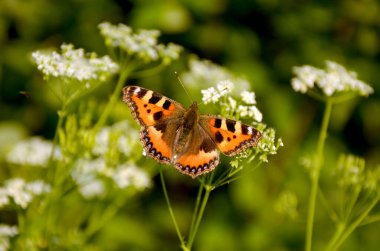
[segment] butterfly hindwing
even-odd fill
[[[220,151],[224,154],[228,156],[233,156],[239,153],[245,149],[251,146],[256,146],[259,141],[261,137],[261,133],[256,129],[250,126],[244,124],[238,121],[206,115],[201,115],[199,122],[200,124],[205,130],[213,140],[218,147]]]
[[[153,126],[146,127],[142,127],[140,134],[140,137],[145,149],[146,155],[155,159],[161,163],[170,164],[173,156],[172,150],[175,138],[175,133],[180,125],[178,120],[170,120],[170,124],[168,121],[157,124]]]
[[[185,153],[175,158],[175,165],[177,169],[181,172],[191,176],[194,178],[199,175],[212,171],[218,165],[219,161],[219,153],[217,147],[213,141],[201,126],[197,125],[193,131],[189,142],[188,147]]]

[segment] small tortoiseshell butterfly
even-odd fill
[[[141,126],[140,139],[144,146],[147,156],[151,157],[162,163],[174,165],[180,172],[189,175],[194,178],[202,174],[212,171],[219,164],[219,153],[217,147],[224,154],[228,156],[233,156],[245,149],[252,146],[256,146],[261,137],[261,133],[252,127],[233,120],[207,115],[198,114],[198,107],[195,101],[187,110],[179,103],[153,91],[137,86],[129,86],[123,88],[123,101],[128,104],[132,112],[134,118]]]

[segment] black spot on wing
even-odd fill
[[[214,123],[214,127],[216,128],[220,128],[222,123],[222,120],[218,118],[215,118]]]
[[[241,130],[243,135],[247,135],[248,133],[248,126],[243,124],[241,126]]]
[[[152,97],[150,98],[148,102],[152,104],[156,104],[162,97],[157,95],[153,93]]]
[[[168,110],[171,104],[172,103],[168,100],[165,100],[164,105],[163,103],[163,108],[166,110]]]
[[[217,142],[217,143],[221,143],[223,140],[224,139],[221,133],[219,131],[215,133],[215,138]]]
[[[157,131],[161,131],[162,133],[166,131],[167,125],[166,123],[161,123],[154,126],[154,127]]]
[[[163,112],[161,111],[157,111],[159,112],[155,112],[153,115],[154,120],[158,120],[163,116]]]
[[[146,95],[147,91],[148,90],[140,88],[139,92],[137,93],[137,97],[141,99],[142,98]]]
[[[226,120],[227,127],[228,131],[233,132],[235,132],[235,127],[236,121],[230,120]]]

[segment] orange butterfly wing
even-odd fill
[[[175,166],[179,171],[183,173],[191,176],[194,178],[202,174],[207,173],[215,169],[215,168],[219,163],[219,152],[217,149],[217,147],[213,141],[200,125],[196,125],[198,126],[194,129],[190,140],[186,152],[181,155],[177,158],[175,158]]]
[[[245,149],[252,146],[256,146],[260,139],[262,135],[258,130],[253,127],[244,124],[238,121],[206,115],[201,115],[199,122],[200,124],[212,139],[222,153],[228,156],[233,156],[238,154]]]
[[[179,119],[182,117],[185,110],[180,104],[160,94],[144,88],[136,86],[128,86],[123,89],[123,101],[128,104],[132,112],[134,118],[142,126],[140,134],[140,138],[145,150],[147,156],[151,157],[162,163],[171,163],[172,155],[172,148],[175,138],[175,133],[180,125]]]

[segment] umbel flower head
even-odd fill
[[[97,57],[96,53],[85,53],[84,49],[75,49],[72,44],[61,44],[61,53],[54,51],[37,51],[32,53],[32,60],[36,63],[39,70],[43,73],[45,78],[50,78],[50,77],[74,79],[80,82],[87,82],[93,80],[105,81],[111,75],[117,72],[119,68],[117,64],[112,61],[109,56]]]
[[[320,69],[307,65],[292,68],[296,76],[293,78],[291,83],[294,90],[298,92],[305,93],[309,91],[316,93],[320,90],[326,96],[337,96],[340,94],[347,92],[352,92],[362,96],[367,96],[373,92],[373,88],[362,81],[357,79],[357,73],[350,71],[348,71],[342,66],[337,63],[330,61],[326,61],[326,69]]]
[[[51,51],[36,51],[32,53],[32,59],[37,65],[38,69],[42,72],[45,79],[50,80],[49,82],[51,89],[54,93],[63,103],[67,103],[83,93],[105,82],[114,74],[119,70],[119,66],[108,56],[99,57],[94,53],[87,53],[82,49],[75,49],[72,44],[63,44],[61,47],[61,52]]]
[[[106,46],[113,48],[119,48],[126,53],[129,57],[142,60],[144,63],[148,63],[162,60],[163,64],[169,64],[173,60],[178,59],[179,55],[182,50],[182,47],[172,43],[166,45],[158,43],[158,38],[161,33],[157,30],[148,30],[142,29],[135,32],[128,26],[123,24],[113,25],[107,22],[99,23],[100,34],[104,37]]]

